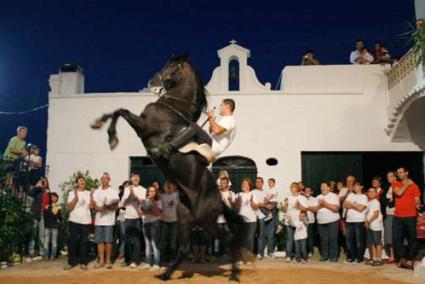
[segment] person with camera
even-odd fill
[[[35,247],[37,242],[39,249],[39,254],[42,258],[46,256],[46,248],[43,247],[45,237],[44,214],[46,207],[50,202],[49,187],[48,182],[46,178],[41,178],[36,184],[29,192],[29,196],[33,198],[33,202],[31,206],[31,211],[33,215],[33,220],[34,230],[33,235],[29,244],[29,255],[32,260],[37,260],[38,258],[35,254]]]
[[[302,60],[301,65],[320,65],[320,62],[316,57],[313,51],[311,50],[307,50],[304,54]]]

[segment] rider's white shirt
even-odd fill
[[[236,130],[236,122],[234,117],[230,115],[231,116],[223,116],[219,118],[216,122],[219,126],[226,129],[223,133],[219,134],[220,135],[211,134],[212,142],[212,150],[217,157],[219,155],[226,150],[233,140],[235,136]]]

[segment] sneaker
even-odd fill
[[[302,264],[306,264],[308,262],[306,260],[302,259],[301,262]]]
[[[41,256],[36,256],[32,258],[32,261],[38,261],[43,259],[43,257]]]
[[[83,264],[81,264],[80,267],[82,270],[88,270],[88,269],[87,265]]]
[[[127,267],[128,265],[129,264],[125,261],[124,261],[119,265],[122,267]]]
[[[106,269],[112,269],[113,267],[112,263],[107,263],[106,265]]]
[[[355,260],[351,259],[348,259],[343,262],[347,264],[351,264],[355,263]]]
[[[160,269],[161,268],[157,265],[153,265],[149,270],[150,271],[156,271]]]
[[[291,257],[286,257],[286,260],[284,260],[288,263],[290,263],[292,261]]]
[[[142,267],[142,269],[150,269],[151,267],[151,265],[147,263],[144,263]]]
[[[308,258],[310,258],[314,255],[312,253],[308,253]]]
[[[268,254],[268,258],[273,259],[275,259],[275,257],[273,253],[272,254]]]
[[[131,267],[132,269],[137,267],[137,264],[133,262],[129,265],[130,269]]]
[[[263,258],[264,257],[259,254],[257,256],[258,261],[259,260],[262,260]]]
[[[301,261],[299,259],[295,258],[293,258],[292,261],[292,263],[298,263]]]

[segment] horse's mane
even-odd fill
[[[197,83],[196,98],[196,103],[198,107],[198,109],[193,115],[193,121],[197,121],[200,117],[203,111],[205,111],[207,107],[207,92],[205,88],[205,86],[201,77],[198,70],[187,60],[186,61],[190,66],[191,67],[195,77],[196,85]]]

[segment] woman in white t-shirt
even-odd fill
[[[294,258],[294,234],[296,229],[295,225],[299,220],[300,211],[303,210],[305,211],[309,206],[308,201],[305,196],[301,195],[301,188],[299,182],[293,182],[290,186],[291,193],[284,201],[284,205],[283,210],[286,214],[286,218],[285,223],[287,231],[286,248],[286,261],[289,262]]]
[[[160,200],[158,188],[151,186],[147,189],[146,199],[142,203],[140,209],[142,215],[143,223],[143,232],[145,243],[145,263],[143,267],[145,269],[150,268],[150,270],[158,270],[160,262],[160,219],[162,205]]]
[[[351,193],[349,193],[342,206],[346,209],[346,236],[347,258],[346,263],[351,263],[355,262],[359,263],[363,262],[363,257],[366,246],[366,231],[364,225],[366,218],[366,212],[368,200],[366,195],[363,192],[363,185],[360,181],[356,181],[354,185],[354,191]]]
[[[331,190],[331,186],[329,182],[321,182],[321,194],[317,196],[315,205],[310,207],[309,209],[316,213],[316,218],[318,225],[318,229],[321,241],[321,251],[320,249],[321,256],[320,261],[326,261],[330,259],[331,262],[338,262],[338,222],[340,218],[339,212],[340,204],[338,196],[330,191]]]
[[[76,190],[69,192],[67,200],[67,205],[69,212],[69,229],[68,258],[68,263],[64,268],[64,270],[68,270],[80,264],[80,269],[87,270],[88,259],[87,255],[88,245],[88,237],[89,227],[92,222],[91,212],[90,209],[91,193],[85,189],[86,185],[85,179],[82,175],[76,178]]]
[[[255,197],[251,191],[253,187],[252,181],[248,178],[244,178],[241,183],[241,191],[236,196],[235,202],[236,206],[236,210],[238,210],[238,214],[243,218],[244,222],[242,225],[242,235],[243,237],[242,242],[242,246],[253,252],[254,246],[254,242],[255,234],[257,226],[257,215],[255,211],[255,201],[257,204],[261,201],[256,201]]]
[[[382,265],[382,239],[383,221],[380,204],[377,198],[377,190],[373,187],[368,190],[368,194],[369,200],[367,207],[367,218],[365,224],[367,231],[367,241],[370,252],[369,252],[372,257],[371,265],[378,266]]]

